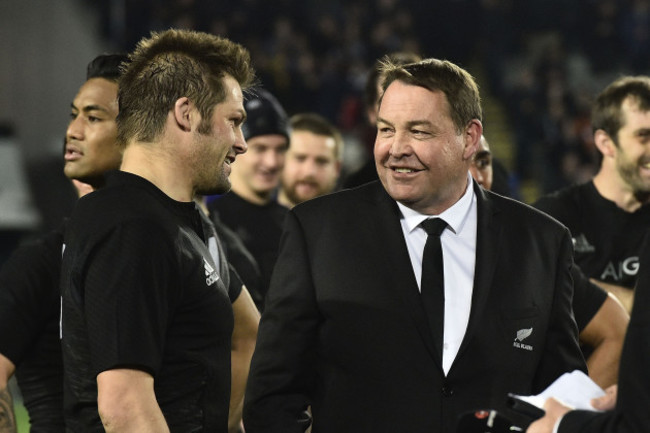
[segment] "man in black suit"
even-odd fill
[[[570,274],[572,255],[569,232],[550,217],[520,203],[485,191],[472,181],[468,170],[482,133],[480,97],[475,82],[466,71],[447,61],[431,59],[403,66],[387,64],[374,153],[380,181],[305,202],[290,210],[259,333],[246,395],[244,420],[246,432],[302,432],[311,422],[314,432],[454,432],[458,414],[484,406],[505,410],[505,393],[535,394],[541,391],[561,374],[585,367],[577,342],[577,329],[571,311],[572,282]],[[434,274],[430,261],[422,262],[427,235],[420,223],[433,216],[444,220],[447,226],[441,234],[444,301],[422,303],[421,296],[432,297],[430,284],[420,284],[422,269]],[[444,306],[444,320],[429,307]],[[437,328],[444,335],[437,341]]]
[[[618,388],[615,409],[605,412],[595,412],[578,410],[572,411],[554,399],[549,399],[545,405],[547,415],[529,426],[527,433],[551,433],[556,425],[558,433],[646,433],[650,427],[650,372],[647,368],[650,364],[650,317],[648,313],[650,306],[650,235],[647,234],[639,259],[640,265],[635,293],[635,299],[622,354]]]

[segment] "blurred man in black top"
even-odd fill
[[[31,432],[64,432],[62,407],[63,391],[63,371],[59,335],[60,292],[59,281],[63,240],[63,225],[57,230],[20,246],[0,270],[0,391],[0,433],[15,432],[11,401],[5,383],[15,372],[30,418]],[[88,64],[87,81],[83,84],[71,105],[71,119],[66,134],[64,173],[75,183],[80,195],[102,185],[104,172],[118,168],[121,155],[116,145],[117,85],[120,63],[126,60],[126,55],[100,55]]]
[[[551,215],[567,226],[572,233],[576,262],[587,276],[620,299],[629,312],[632,306],[634,294],[633,289],[639,267],[639,255],[642,239],[640,235],[650,224],[650,155],[648,148],[650,133],[650,76],[621,77],[612,83],[598,95],[592,110],[592,128],[594,132],[594,141],[602,157],[599,171],[591,181],[571,186],[541,198],[535,206]]]

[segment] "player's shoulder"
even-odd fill
[[[519,224],[528,227],[534,227],[539,228],[546,227],[553,227],[564,230],[564,225],[551,215],[533,206],[512,198],[499,195],[489,191],[481,190],[482,197],[496,209],[505,214],[512,225]]]
[[[587,197],[592,186],[592,182],[586,182],[588,183],[575,184],[568,186],[541,196],[533,205],[536,208],[548,213],[553,212],[568,211],[580,206],[580,204]]]

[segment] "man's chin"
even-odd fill
[[[196,194],[205,196],[210,195],[219,195],[227,193],[231,190],[231,184],[228,182],[227,184],[223,184],[214,186],[215,187],[201,188],[197,189]]]
[[[307,195],[299,196],[299,200],[300,202],[304,202],[315,198],[321,195],[319,194],[311,194]]]
[[[287,195],[292,202],[298,204],[315,198],[319,196],[321,194],[316,193],[304,194],[299,194],[294,190],[289,193],[287,193]]]
[[[77,167],[69,162],[66,162],[63,170],[64,174],[67,178],[71,180],[74,179],[79,179],[84,175],[78,169],[77,171]]]

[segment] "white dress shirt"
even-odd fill
[[[426,219],[433,217],[442,218],[448,225],[441,235],[443,258],[445,302],[443,356],[443,372],[447,374],[457,354],[466,330],[470,314],[475,270],[477,223],[477,203],[470,174],[468,172],[468,186],[463,196],[453,205],[439,215],[423,215],[397,202],[402,215],[401,224],[414,273],[419,286],[421,281],[423,251],[426,242],[427,234],[419,224]]]

